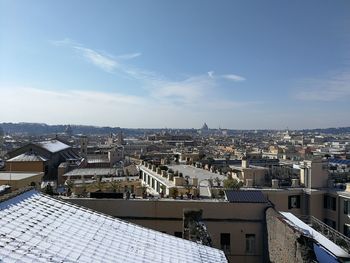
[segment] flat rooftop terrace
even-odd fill
[[[202,180],[213,179],[217,177],[221,180],[227,179],[227,177],[226,176],[211,172],[210,171],[194,167],[195,166],[185,165],[168,165],[168,168],[182,173],[184,177],[187,176],[188,176],[191,178],[198,178],[200,182]]]

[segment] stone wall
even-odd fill
[[[303,235],[301,232],[287,224],[283,219],[283,216],[276,211],[272,208],[268,208],[266,212],[266,219],[268,239],[268,246],[269,256],[270,262],[277,263],[277,262],[292,263],[311,262],[315,259],[315,255],[313,251],[313,240],[308,237]]]

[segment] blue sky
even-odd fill
[[[350,1],[209,1],[205,0],[179,1],[32,1],[0,0],[0,90],[2,99],[0,105],[0,122],[43,122],[51,124],[90,124],[102,126],[139,127],[198,128],[206,121],[211,128],[256,129],[285,129],[350,126]]]

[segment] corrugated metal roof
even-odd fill
[[[54,153],[67,149],[71,148],[70,146],[58,140],[47,140],[49,141],[45,141],[37,142],[36,144],[41,147],[52,153]]]
[[[0,203],[0,261],[5,263],[10,262],[100,262],[108,263],[113,262],[129,263],[134,262],[157,263],[178,262],[199,263],[203,262],[210,263],[214,262],[227,263],[223,251],[165,234],[114,218],[52,198],[32,190]]]
[[[9,162],[28,162],[43,161],[43,162],[47,161],[47,159],[38,154],[32,152],[28,152],[14,157],[6,161]]]
[[[257,190],[225,190],[225,194],[226,198],[229,202],[236,203],[265,203],[268,201],[267,200],[261,191]]]

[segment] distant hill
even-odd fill
[[[343,134],[350,133],[350,127],[341,127],[337,128],[330,128],[308,129],[304,129],[300,131],[307,132],[317,133],[332,134]]]
[[[53,134],[62,133],[66,131],[68,125],[50,125],[42,123],[0,123],[0,131],[3,130],[5,134],[19,134],[38,135]],[[89,125],[70,125],[72,130],[73,134],[98,135],[104,135],[112,133],[117,133],[122,129],[119,127],[100,127]],[[306,129],[298,130],[306,133],[310,132],[313,133],[336,134],[343,134],[350,133],[350,127],[338,127],[340,128]],[[148,133],[155,133],[160,132],[165,129],[158,128],[152,129],[140,128],[136,129],[126,128],[122,128],[124,135],[142,135]],[[257,133],[271,131],[269,130],[237,130],[227,129],[230,135],[249,132]],[[168,130],[178,131],[182,133],[195,134],[197,130],[195,129],[170,129]]]
[[[62,133],[66,131],[67,125],[50,125],[38,123],[0,123],[0,128],[3,128],[4,133],[15,134],[41,135],[47,134],[51,134]],[[101,127],[82,125],[70,125],[72,129],[73,134],[86,134],[84,135],[97,134],[95,135],[103,134],[118,133],[121,129],[118,127]]]

